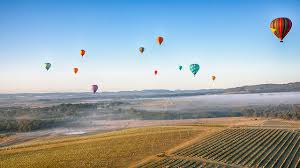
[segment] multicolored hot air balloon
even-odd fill
[[[96,93],[98,89],[98,85],[92,85],[91,88],[94,94]]]
[[[157,42],[160,46],[161,45],[164,39],[162,38],[164,37],[158,36],[157,38]]]
[[[50,69],[51,65],[51,63],[45,63],[45,67],[47,71]]]
[[[144,48],[144,47],[140,47],[139,50],[142,55],[145,49]]]
[[[276,37],[280,39],[280,42],[283,42],[283,40],[287,34],[288,34],[292,27],[292,22],[289,18],[281,17],[282,18],[277,18],[273,20],[270,24],[270,28],[272,32],[273,32]]]
[[[84,56],[86,51],[82,49],[81,51],[80,49],[80,55],[83,57]]]
[[[73,70],[76,75],[78,71],[78,68],[74,68]]]
[[[183,69],[183,66],[179,65],[181,66],[178,67],[180,71]]]
[[[155,69],[154,74],[157,75],[158,73],[157,69],[156,71]]]
[[[213,75],[211,78],[214,82],[216,80],[216,76]]]
[[[201,67],[197,64],[191,64],[189,67],[191,72],[192,72],[194,76],[196,75],[200,68]]]

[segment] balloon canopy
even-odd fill
[[[283,42],[283,40],[287,34],[288,34],[292,27],[292,22],[289,18],[281,17],[282,18],[277,18],[273,20],[270,24],[270,28],[273,34],[279,39],[280,39],[280,42]]]
[[[192,72],[194,76],[196,75],[200,68],[201,67],[197,64],[191,64],[189,67],[191,72]]]
[[[164,39],[162,38],[164,37],[158,36],[157,38],[157,42],[160,46],[161,45]]]
[[[216,80],[216,76],[213,75],[211,78],[214,82]]]
[[[140,47],[139,50],[141,54],[143,53],[145,49],[143,48],[145,47]]]
[[[85,55],[86,51],[82,49],[81,51],[80,49],[80,55],[83,57]]]
[[[98,89],[98,85],[92,85],[91,88],[94,94],[96,93]]]
[[[76,75],[78,71],[78,68],[74,68],[73,70]]]
[[[50,69],[51,65],[51,63],[45,63],[45,67],[47,71]]]

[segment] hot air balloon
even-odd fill
[[[280,42],[283,42],[283,40],[287,34],[288,34],[292,27],[292,22],[289,18],[281,17],[282,18],[277,18],[273,20],[270,24],[270,28],[272,32],[273,32],[275,36],[280,39]]]
[[[91,88],[92,86],[92,90],[94,94],[96,93],[98,89],[98,85],[92,85]]]
[[[51,65],[51,63],[45,63],[45,67],[47,71],[50,69]]]
[[[80,55],[83,57],[85,54],[85,50],[81,49],[83,50],[80,50]]]
[[[211,78],[214,82],[216,80],[216,76],[213,75]]]
[[[144,47],[140,47],[139,50],[142,55],[144,51]]]
[[[156,71],[155,69],[154,74],[157,75],[158,73],[157,69]]]
[[[201,67],[197,64],[191,64],[189,67],[191,72],[192,72],[194,76],[196,75],[200,68]]]
[[[157,38],[157,42],[160,46],[161,45],[164,39],[162,38],[164,37],[158,36]]]
[[[76,75],[78,71],[78,68],[74,68],[73,70]]]
[[[180,71],[182,70],[183,66],[179,65],[181,66],[178,67]]]

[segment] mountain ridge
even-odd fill
[[[20,97],[24,96],[29,97],[34,97],[38,98],[39,96],[44,97],[52,97],[52,96],[60,98],[75,98],[80,97],[95,98],[99,97],[100,98],[144,98],[142,97],[148,98],[176,96],[195,96],[199,95],[220,94],[235,94],[258,93],[262,93],[285,92],[300,92],[300,82],[292,82],[294,83],[280,84],[269,84],[249,85],[243,86],[224,89],[209,89],[187,90],[177,90],[157,89],[137,90],[129,91],[107,92],[102,92],[99,94],[92,94],[89,92],[66,92],[44,93],[26,93],[0,94],[0,98],[3,97]]]

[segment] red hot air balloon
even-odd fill
[[[91,88],[92,86],[92,90],[94,94],[96,93],[98,89],[98,85],[92,85]]]
[[[280,39],[280,42],[283,42],[283,40],[287,34],[288,34],[292,27],[292,22],[289,18],[285,18],[283,17],[281,18],[277,18],[273,20],[270,24],[270,28],[272,32],[273,32],[276,37]]]
[[[161,45],[164,39],[162,38],[164,37],[158,36],[157,38],[157,42],[160,46]]]
[[[157,69],[156,71],[155,69],[154,74],[157,75],[158,73]]]

